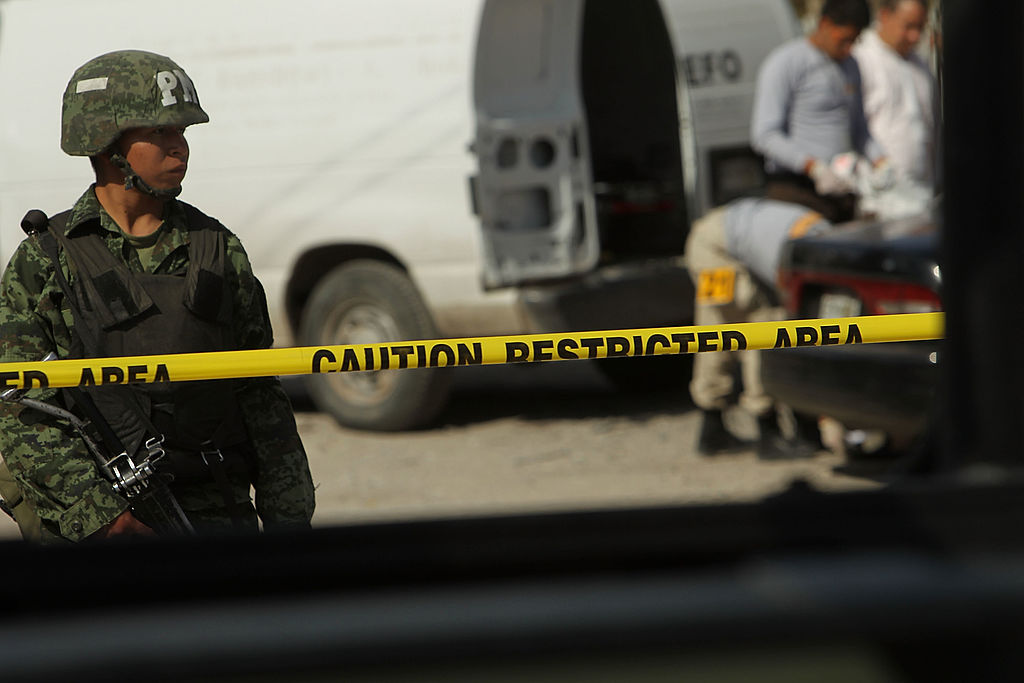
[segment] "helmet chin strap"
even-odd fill
[[[134,170],[124,156],[119,153],[114,153],[109,156],[111,161],[117,168],[123,172],[125,176],[124,185],[125,190],[137,189],[141,192],[150,196],[161,200],[175,198],[181,193],[183,188],[179,185],[173,188],[165,189],[160,189],[154,188],[144,181]]]

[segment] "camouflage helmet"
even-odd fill
[[[132,128],[162,126],[182,127],[210,120],[201,107],[192,81],[176,63],[167,57],[145,51],[123,50],[98,56],[78,68],[68,84],[63,97],[61,135],[61,149],[71,156],[94,156],[108,147],[124,131]]]

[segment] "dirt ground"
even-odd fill
[[[641,396],[616,391],[586,361],[456,369],[454,397],[433,428],[407,433],[365,433],[339,428],[330,417],[314,411],[295,380],[286,383],[293,392],[298,425],[309,456],[318,498],[314,525],[323,526],[379,520],[644,505],[754,500],[785,489],[794,479],[805,479],[818,488],[834,490],[877,486],[875,479],[851,473],[842,456],[824,450],[811,460],[760,462],[752,450],[728,456],[701,457],[692,450],[699,419],[683,388]],[[728,415],[736,432],[752,437],[753,423],[740,413]],[[0,514],[0,537],[16,538],[16,525]]]
[[[471,369],[478,374],[459,378],[453,400],[434,429],[402,434],[369,434],[338,429],[327,416],[304,411],[297,416],[318,486],[318,524],[336,524],[361,520],[659,504],[752,500],[785,489],[796,477],[826,489],[847,489],[877,485],[871,479],[840,473],[844,458],[826,451],[807,461],[760,462],[753,451],[711,458],[696,455],[693,448],[699,416],[683,391],[631,396],[614,390],[585,362]],[[730,415],[736,432],[752,437],[753,422],[738,413]]]

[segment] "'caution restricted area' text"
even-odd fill
[[[317,374],[607,358],[857,344],[941,339],[945,320],[941,312],[895,315],[704,326],[675,327],[515,336],[391,342],[368,344],[258,350],[0,364],[0,389],[111,385],[287,375]]]

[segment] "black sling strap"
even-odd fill
[[[82,314],[77,308],[74,295],[60,265],[58,245],[53,231],[64,231],[70,211],[64,211],[52,217],[49,222],[49,229],[44,233],[40,233],[38,242],[52,263],[57,281],[71,310],[74,319],[80,319]],[[98,431],[103,442],[109,452],[115,454],[125,452],[125,448],[120,439],[104,418],[90,397],[81,389],[74,387],[68,387],[63,390],[81,410]],[[94,338],[91,345],[96,343]]]

